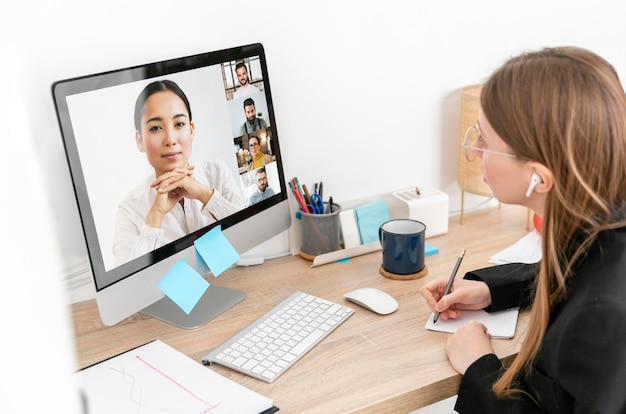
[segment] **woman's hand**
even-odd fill
[[[156,228],[161,228],[163,218],[183,197],[175,192],[164,192],[166,193],[157,192],[154,202],[146,218],[146,224],[151,227]]]
[[[484,325],[475,321],[470,321],[469,323],[459,328],[456,333],[449,336],[446,346],[446,351],[451,364],[455,370],[464,375],[468,367],[474,362],[483,356],[489,354],[494,353],[491,343],[491,336]]]
[[[197,199],[206,204],[213,194],[214,190],[198,182],[193,178],[192,173],[194,166],[186,166],[188,167],[177,168],[169,172],[163,174],[150,184],[156,191],[156,197],[146,219],[146,224],[151,227],[160,228],[162,223],[163,217],[179,202],[184,198]]]
[[[194,166],[190,166],[182,168],[177,168],[170,172],[164,174],[157,178],[151,185],[159,193],[170,193],[180,197],[179,200],[183,198],[195,199],[200,200],[204,206],[213,195],[214,189],[200,183],[193,178],[192,173]]]
[[[485,282],[462,279],[455,280],[448,295],[443,296],[448,279],[443,277],[440,277],[423,286],[420,290],[420,294],[424,297],[432,312],[440,312],[440,318],[444,320],[460,317],[460,310],[478,310],[487,307],[491,304],[491,297],[489,288]]]
[[[152,188],[156,189],[157,192],[162,194],[171,191],[179,186],[181,181],[188,177],[191,177],[194,166],[189,166],[185,167],[178,167],[171,171],[165,173],[156,178],[151,184]]]

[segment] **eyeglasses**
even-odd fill
[[[251,143],[250,142],[249,147],[255,147],[260,145],[257,143]]]
[[[485,144],[477,124],[474,124],[468,128],[465,134],[462,146],[464,149],[465,156],[468,162],[473,162],[476,158],[478,153],[489,153],[514,158],[518,157],[514,154],[490,150],[483,148]]]

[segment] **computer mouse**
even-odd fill
[[[349,292],[344,295],[346,299],[378,314],[385,315],[392,313],[398,309],[398,302],[389,294],[381,290],[374,288],[360,288]]]

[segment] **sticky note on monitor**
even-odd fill
[[[220,224],[202,236],[194,241],[194,245],[197,251],[209,268],[215,277],[216,277],[236,262],[240,257],[238,253],[222,233]]]
[[[366,244],[375,241],[379,240],[378,232],[381,225],[385,222],[390,220],[387,206],[383,200],[376,200],[356,208],[355,209],[355,215],[358,226],[362,244]]]
[[[170,269],[161,280],[158,285],[159,289],[175,303],[185,312],[189,314],[193,309],[209,286],[208,282],[190,266],[186,262],[184,259],[179,259]]]

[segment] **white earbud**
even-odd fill
[[[527,198],[530,197],[536,186],[540,183],[541,183],[541,177],[536,173],[534,171],[531,177],[531,181],[525,195]]]

